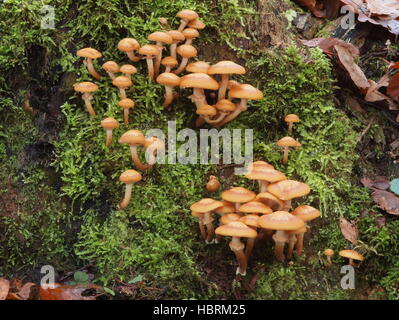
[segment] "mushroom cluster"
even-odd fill
[[[200,233],[206,244],[219,243],[223,237],[231,237],[230,248],[235,254],[238,263],[237,274],[245,275],[248,262],[254,247],[261,245],[262,241],[269,238],[273,239],[275,243],[275,255],[277,260],[282,262],[287,258],[292,259],[294,249],[299,256],[303,253],[304,241],[304,235],[307,231],[308,223],[320,216],[320,211],[310,205],[301,205],[292,210],[292,200],[306,196],[311,191],[308,185],[302,182],[288,179],[285,174],[277,170],[270,164],[264,161],[254,161],[248,167],[246,178],[252,180],[256,180],[259,186],[259,192],[257,193],[242,187],[235,187],[221,192],[219,200],[208,198],[202,199],[190,206],[192,216],[198,218]],[[214,193],[219,190],[220,184],[216,176],[211,176],[206,186],[207,191]],[[215,217],[219,217],[218,226],[214,228]],[[286,243],[288,248],[285,255]]]

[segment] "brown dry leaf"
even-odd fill
[[[43,300],[95,300],[95,296],[91,295],[92,296],[83,296],[82,293],[89,289],[96,289],[100,290],[103,289],[99,286],[92,284],[65,285],[55,284],[55,288],[48,288],[40,287],[40,299]]]
[[[356,244],[359,236],[359,233],[357,228],[355,224],[350,222],[344,218],[342,216],[339,221],[341,232],[345,238],[353,244]]]
[[[6,279],[2,278],[0,278],[0,300],[5,300],[7,298],[10,286],[10,282]]]
[[[336,55],[334,51],[334,46],[338,44],[346,48],[350,51],[353,56],[359,56],[360,54],[359,49],[355,46],[353,44],[349,43],[337,38],[331,37],[327,38],[317,38],[310,40],[300,40],[303,44],[310,47],[314,47],[318,46],[325,53],[331,57]]]
[[[379,207],[383,210],[390,214],[395,215],[399,215],[399,197],[395,196],[393,193],[383,190],[375,190],[372,194],[373,201],[376,202]]]
[[[392,63],[389,67],[391,69],[399,69],[399,62],[394,62],[396,63]]]
[[[324,18],[326,17],[326,13],[325,10],[320,9],[319,5],[318,5],[316,0],[296,0],[296,2],[309,8],[309,9],[316,17],[320,18]]]
[[[18,295],[22,300],[26,300],[29,299],[31,291],[31,288],[37,284],[30,282],[29,282],[25,284],[18,293]]]
[[[393,99],[398,100],[399,98],[399,73],[397,73],[390,79],[387,91],[388,95],[392,97]]]
[[[357,87],[363,90],[368,89],[370,85],[365,75],[359,66],[354,62],[354,57],[348,49],[341,45],[337,43],[334,47],[338,55],[338,57],[341,63],[347,71]]]

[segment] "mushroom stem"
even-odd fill
[[[218,234],[217,234],[215,239],[215,243],[217,244],[221,242],[222,236]],[[222,226],[223,225],[220,221],[219,224],[219,226]]]
[[[265,192],[267,192],[267,186],[270,184],[266,181],[262,180],[258,180],[259,188],[260,192],[259,190],[260,193]]]
[[[236,202],[237,203],[234,203],[235,208],[235,212],[238,213],[240,213],[239,209],[240,207],[240,203]]]
[[[203,220],[203,215],[199,217],[199,227],[201,236],[205,241],[207,238],[205,227]]]
[[[165,72],[166,73],[170,73],[171,71],[171,66],[166,66],[165,69],[164,73]]]
[[[82,95],[82,99],[84,100],[88,113],[92,116],[96,116],[96,114],[92,106],[91,101],[93,98],[92,94],[87,92]]]
[[[141,60],[141,58],[135,55],[134,52],[135,51],[128,51],[130,52],[126,52],[128,56],[129,59],[134,62],[137,62]]]
[[[149,169],[149,166],[142,163],[138,155],[137,148],[136,146],[130,146],[131,152],[131,156],[133,161],[137,167],[138,169],[143,171]]]
[[[283,147],[283,164],[287,164],[288,162],[289,147],[288,146],[284,146],[286,147]]]
[[[249,238],[247,241],[246,247],[245,250],[245,254],[247,259],[249,260],[250,257],[252,253],[254,246],[255,242],[255,238]]]
[[[127,125],[128,125],[129,121],[129,110],[128,108],[124,108],[123,112],[124,114],[124,124]]]
[[[225,113],[220,113],[220,115],[215,119],[211,119],[208,117],[204,117],[204,120],[209,124],[215,124],[221,121],[225,118],[227,114]]]
[[[295,235],[293,234],[292,233],[289,237],[289,242],[288,247],[287,258],[291,259],[292,257],[294,248],[296,243],[297,243],[297,239]]]
[[[226,92],[228,84],[229,76],[228,74],[222,74],[221,76],[221,80],[219,89],[218,94],[218,101],[225,99]]]
[[[327,261],[327,266],[331,266],[332,264],[331,256],[328,256],[326,257]]]
[[[159,52],[155,59],[155,68],[154,73],[155,73],[154,77],[157,77],[159,74],[161,63],[163,52],[164,47],[163,47],[161,42],[156,42],[156,46],[158,47],[159,51]]]
[[[287,200],[283,201],[283,207],[279,210],[286,211],[290,211],[292,206],[292,200]]]
[[[126,208],[129,203],[131,198],[132,188],[133,184],[126,184],[125,195],[122,201],[119,206],[120,206],[121,210],[122,209]]]
[[[206,243],[212,243],[213,236],[214,234],[213,219],[211,213],[212,212],[208,212],[204,213],[204,224],[206,225],[207,231]]]
[[[291,134],[292,133],[293,123],[294,122],[289,122],[288,125],[288,133]]]
[[[91,58],[86,58],[85,61],[85,65],[86,63],[89,72],[92,76],[98,80],[101,80],[101,75],[98,73],[97,72],[94,67],[93,62]]]
[[[176,51],[177,47],[177,41],[176,43],[172,43],[170,46],[170,55],[174,58],[176,59],[177,57]],[[170,71],[166,71],[164,72],[168,72]]]
[[[185,28],[187,25],[189,21],[187,20],[183,20],[182,18],[180,25],[178,29],[179,32],[182,32]]]
[[[273,238],[275,242],[275,255],[277,260],[281,262],[284,262],[285,258],[284,254],[285,240],[279,240],[281,239],[285,239],[286,237],[285,231],[277,230]]]
[[[181,63],[179,67],[174,71],[172,72],[175,73],[177,75],[178,75],[182,72],[183,72],[185,68],[187,65],[189,58],[185,57],[183,57]]]
[[[241,99],[241,100],[237,108],[231,113],[226,117],[225,116],[224,120],[217,124],[215,127],[220,127],[229,122],[233,120],[237,117],[239,116],[239,114],[247,110],[248,109],[247,104],[247,99]]]
[[[126,99],[127,98],[125,89],[123,88],[119,88],[119,92],[120,92],[121,99]]]
[[[112,142],[112,129],[106,129],[106,145],[107,147],[111,146]]]
[[[153,59],[149,57],[146,58],[148,69],[148,76],[152,81],[154,78],[154,66]]]
[[[173,93],[173,87],[165,85],[165,100],[163,104],[164,108],[167,108],[172,102],[174,98]]]
[[[189,97],[193,103],[195,103],[197,109],[204,105],[208,104],[206,98],[204,91],[204,89],[198,88],[194,88],[193,90],[193,94]]]
[[[237,274],[242,274],[240,275],[244,276],[246,275],[247,263],[247,258],[244,252],[244,244],[241,242],[239,237],[232,237],[232,241],[230,243],[230,248],[235,254],[237,261],[239,265],[237,269]]]
[[[114,73],[109,71],[107,71],[107,73],[112,80],[114,80],[116,77]]]
[[[349,257],[349,265],[353,267],[356,267],[356,265],[351,257],[350,259]]]
[[[300,256],[302,254],[303,250],[304,233],[302,233],[297,235],[297,255]]]

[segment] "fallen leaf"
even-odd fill
[[[342,216],[339,221],[341,232],[345,238],[353,244],[356,244],[359,236],[359,233],[357,228],[355,224],[350,222],[344,218]]]
[[[55,284],[55,288],[47,287],[48,288],[42,287],[40,289],[40,299],[43,300],[95,300],[96,296],[92,295],[90,296],[82,295],[86,290],[91,289],[101,290],[103,289],[99,286],[92,284],[65,285]]]
[[[10,286],[10,282],[6,279],[2,278],[0,278],[0,300],[5,300],[7,298]]]
[[[299,40],[305,45],[311,47],[317,47],[317,46],[325,53],[331,57],[337,55],[334,51],[334,46],[338,44],[346,48],[350,51],[353,56],[359,56],[360,52],[358,48],[352,44],[344,41],[340,39],[332,37],[328,37],[330,38],[317,38],[310,40]]]
[[[399,98],[399,73],[397,73],[390,79],[387,91],[388,95],[392,97],[393,99],[398,100]]]
[[[395,196],[393,193],[383,190],[375,190],[372,194],[372,198],[374,202],[376,202],[379,207],[383,210],[390,214],[395,215],[399,215],[399,197]]]

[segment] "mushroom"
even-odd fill
[[[287,178],[284,174],[277,170],[264,167],[265,166],[256,166],[250,165],[250,171],[246,174],[245,175],[246,178],[252,180],[256,180],[258,181],[259,189],[259,193],[266,192],[268,184],[271,183],[286,180]]]
[[[134,51],[139,49],[140,45],[136,39],[132,38],[125,38],[121,40],[120,40],[117,46],[117,48],[121,51],[126,53],[128,57],[131,61],[136,62],[140,61],[141,58],[135,55]]]
[[[115,77],[115,73],[118,73],[120,69],[118,64],[116,62],[112,61],[106,61],[102,66],[103,69],[105,70],[112,80],[114,80],[116,76]]]
[[[182,33],[184,36],[186,40],[185,43],[187,45],[191,45],[194,39],[198,37],[199,37],[199,33],[196,29],[192,28],[187,28],[183,30]]]
[[[221,201],[223,205],[222,206],[215,209],[214,212],[218,214],[221,218],[219,220],[219,226],[229,223],[223,223],[224,220],[222,220],[225,215],[233,214],[237,216],[238,218],[233,221],[235,221],[239,219],[240,217],[240,215],[234,213],[235,211],[235,206],[231,203],[227,201]],[[220,243],[221,239],[221,236],[216,234],[215,243]],[[227,219],[230,219],[230,217],[227,217]]]
[[[167,32],[172,38],[173,40],[172,44],[170,46],[170,56],[176,59],[177,57],[176,52],[177,44],[185,40],[185,37],[183,33],[179,31],[175,30],[172,30]]]
[[[334,251],[331,249],[327,249],[322,253],[326,256],[327,262],[327,266],[331,266],[332,265],[332,261],[331,258],[334,254]]]
[[[229,75],[234,74],[245,74],[246,72],[245,68],[231,61],[221,61],[211,66],[208,71],[208,74],[213,75],[217,74],[221,75],[221,79],[220,86],[218,94],[218,101],[224,99],[225,99],[226,92],[228,84],[229,79]]]
[[[215,192],[220,188],[220,184],[216,176],[211,175],[207,184],[206,185],[206,189],[210,192]]]
[[[165,150],[165,142],[162,140],[156,137],[151,137],[147,139],[146,138],[144,145],[145,150],[146,148],[146,157],[148,164],[148,168],[152,168],[156,161],[156,157],[161,151],[164,152]]]
[[[214,107],[218,110],[219,114],[219,116],[214,119],[207,121],[207,123],[212,124],[216,124],[222,121],[225,117],[236,109],[236,105],[229,100],[225,99],[221,99],[223,100],[219,100]]]
[[[125,90],[130,89],[128,88],[132,86],[132,82],[128,77],[124,76],[117,76],[112,82],[112,84],[118,88],[120,92],[121,99],[125,99],[127,98]]]
[[[198,218],[199,222],[200,233],[203,240],[206,240],[207,236],[204,223],[204,213],[197,212],[193,211],[191,211],[192,216]]]
[[[256,88],[248,84],[241,84],[235,85],[229,90],[229,98],[237,98],[241,99],[241,100],[234,112],[228,115],[225,119],[218,123],[216,127],[220,127],[236,118],[240,113],[245,111],[248,109],[247,102],[249,100],[259,100],[263,98],[263,93]]]
[[[259,226],[259,216],[256,214],[250,214],[240,218],[239,221],[242,222],[251,228],[256,231]],[[248,261],[252,253],[256,238],[248,238],[245,250],[245,254]]]
[[[144,146],[145,142],[145,138],[142,132],[138,130],[129,130],[123,134],[118,141],[118,142],[123,144],[127,144],[130,146],[131,154],[132,159],[138,169],[143,171],[149,169],[148,165],[144,165],[141,161],[138,155],[137,147],[140,146]]]
[[[171,56],[167,56],[169,57],[166,57],[161,60],[161,64],[165,67],[165,73],[170,73],[171,70],[178,65],[178,61],[174,58]]]
[[[120,66],[120,72],[122,73],[131,80],[132,79],[132,75],[137,73],[137,68],[132,65],[128,64],[127,64]]]
[[[291,207],[291,203],[292,199],[301,197],[306,195],[310,192],[310,188],[307,184],[293,180],[284,180],[268,185],[267,191],[280,199],[284,201],[284,205],[282,209],[284,211],[288,211]]]
[[[257,235],[256,231],[249,227],[243,223],[238,221],[228,223],[230,224],[220,226],[216,228],[215,233],[222,236],[231,236],[232,240],[229,245],[231,250],[235,253],[236,258],[239,265],[235,273],[240,275],[245,276],[247,267],[247,258],[244,252],[244,244],[240,240],[241,237],[248,238],[255,238]]]
[[[166,32],[160,31],[156,31],[158,32],[151,33],[148,37],[147,39],[151,41],[155,41],[158,49],[158,54],[155,59],[155,64],[154,77],[157,77],[159,74],[162,57],[162,52],[164,48],[163,45],[164,43],[167,44],[171,45],[173,43],[173,39],[171,35],[170,35]]]
[[[207,74],[208,70],[210,67],[209,63],[202,61],[196,61],[198,62],[194,62],[187,65],[186,70],[186,71],[194,73],[202,73]]]
[[[127,170],[121,174],[119,180],[124,183],[126,184],[125,195],[122,201],[119,205],[119,208],[123,209],[126,208],[129,203],[131,199],[132,188],[133,184],[141,180],[142,178],[141,174],[138,172],[134,170]]]
[[[157,82],[158,83],[165,86],[165,99],[163,104],[164,108],[167,108],[172,102],[174,97],[173,92],[173,87],[178,86],[179,86],[181,78],[176,75],[172,73],[166,72],[158,76],[156,80]]]
[[[217,114],[217,110],[213,106],[207,105],[203,105],[196,110],[196,112],[199,116],[199,117],[196,122],[200,126],[201,126],[203,122],[202,118],[203,119],[207,122],[211,121],[213,120],[209,119]]]
[[[148,76],[152,81],[154,78],[154,64],[153,60],[154,58],[159,56],[160,50],[157,46],[153,45],[145,45],[139,49],[139,54],[144,55],[147,62],[148,72]]]
[[[297,115],[293,114],[288,114],[284,119],[287,124],[288,122],[288,133],[290,134],[292,133],[293,123],[295,123],[300,122],[300,118]]]
[[[74,85],[74,90],[77,92],[83,93],[82,98],[84,100],[88,113],[92,116],[96,116],[96,114],[92,106],[91,101],[93,98],[92,93],[98,90],[98,85],[95,84],[91,82],[82,82]]]
[[[177,52],[182,58],[181,62],[178,68],[172,72],[175,73],[177,75],[184,71],[187,65],[189,58],[191,58],[197,56],[197,52],[196,48],[190,45],[186,44],[178,46],[177,48]]]
[[[305,226],[297,230],[289,231],[287,231],[288,239],[288,245],[287,258],[290,259],[292,258],[294,248],[298,241],[297,235],[302,235],[303,238],[303,234],[307,231],[306,224]]]
[[[183,11],[178,12],[176,16],[181,19],[181,21],[178,31],[182,32],[189,22],[195,20],[199,18],[198,14],[195,11],[187,9],[181,10]]]
[[[200,30],[204,29],[206,26],[201,20],[197,19],[196,19],[194,20],[193,20],[188,23],[188,27],[191,28],[197,29]]]
[[[302,144],[292,138],[287,136],[288,137],[281,138],[281,139],[277,141],[277,145],[283,148],[283,161],[282,159],[283,164],[287,164],[288,162],[289,147],[300,147],[301,145]]]
[[[225,225],[235,221],[239,221],[241,217],[242,216],[236,213],[225,213],[220,219],[220,225]],[[216,213],[216,210],[215,211]]]
[[[101,75],[97,73],[95,69],[92,61],[103,56],[100,52],[93,48],[84,48],[77,51],[77,56],[82,57],[84,57],[84,63],[87,67],[89,72],[95,79],[99,80],[101,79]]]
[[[354,267],[357,267],[358,265],[354,263],[354,260],[358,261],[362,261],[364,260],[364,256],[356,251],[354,250],[341,250],[339,253],[339,255],[345,258],[348,258],[349,260],[349,264]]]
[[[111,117],[108,117],[101,121],[101,125],[106,131],[106,145],[107,147],[111,146],[112,142],[112,130],[118,128],[119,124],[117,120]]]
[[[269,214],[273,212],[271,208],[264,204],[260,202],[256,201],[251,201],[241,205],[239,209],[239,212],[243,213],[254,214]]]
[[[210,244],[214,242],[213,237],[214,232],[213,223],[214,220],[212,216],[212,211],[219,207],[223,205],[221,202],[210,198],[205,198],[191,205],[190,210],[202,213],[204,213],[204,217],[203,221],[206,226],[207,230],[206,244]]]
[[[124,125],[127,125],[129,122],[129,110],[130,108],[134,108],[135,104],[135,103],[132,99],[126,98],[124,98],[118,102],[118,105],[123,109],[124,119]]]
[[[313,220],[317,218],[321,215],[320,211],[313,207],[308,205],[300,205],[302,206],[298,206],[295,210],[293,210],[292,214],[298,217],[304,221],[305,223],[305,227],[307,227],[307,222]],[[299,256],[302,254],[303,248],[303,244],[304,234],[307,230],[305,228],[305,232],[297,234],[298,243],[297,244],[297,253]]]
[[[166,30],[170,28],[170,27],[169,23],[167,19],[163,17],[161,17],[160,19],[159,17],[159,21],[163,28],[164,29]]]
[[[263,203],[268,206],[274,211],[281,211],[284,207],[284,201],[283,201],[277,197],[272,194],[268,192],[262,192],[258,194],[254,200],[254,201],[258,201]]]
[[[226,190],[222,192],[221,197],[223,200],[231,202],[235,204],[236,211],[238,214],[240,206],[241,203],[245,203],[251,201],[256,197],[255,193],[249,190],[242,187],[233,187],[232,189]]]
[[[288,212],[284,211],[277,211],[270,214],[261,216],[259,219],[259,223],[260,227],[267,229],[276,230],[276,232],[273,236],[273,240],[275,241],[275,255],[278,261],[283,262],[285,259],[284,252],[284,248],[285,244],[288,240],[288,236],[286,231],[292,230],[296,230],[301,228],[305,225],[303,221],[299,218],[294,216]]]

